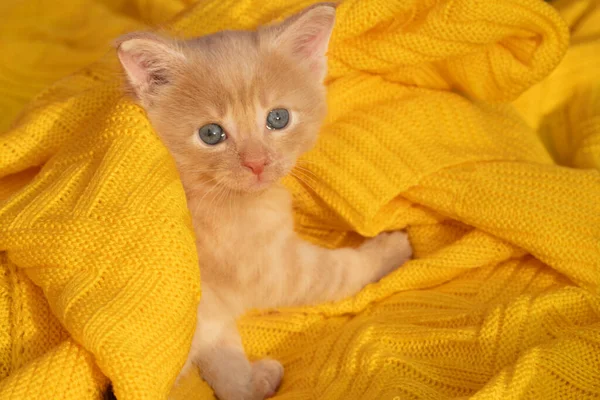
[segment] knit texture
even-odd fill
[[[600,14],[596,1],[555,1],[555,8],[540,0],[368,0],[346,0],[340,5],[330,48],[328,87],[330,111],[315,149],[304,157],[313,174],[303,183],[290,178],[284,181],[294,195],[298,232],[306,239],[327,247],[353,245],[384,230],[407,229],[415,251],[415,260],[350,299],[333,304],[247,315],[239,324],[246,350],[252,358],[270,356],[281,360],[287,370],[277,399],[585,399],[600,398],[600,68]],[[298,11],[315,0],[203,0],[167,22],[187,2],[175,0],[62,0],[10,1],[3,4],[12,28],[30,29],[31,35],[0,35],[0,52],[16,55],[0,66],[1,103],[8,111],[0,117],[0,150],[0,346],[0,399],[98,399],[109,378],[119,400],[164,399],[185,359],[193,331],[200,284],[191,223],[173,161],[152,130],[142,110],[120,95],[118,64],[113,50],[90,66],[91,60],[107,52],[109,40],[121,32],[157,24],[180,37],[195,36],[223,29],[249,29]],[[175,399],[209,399],[212,391],[194,374],[172,393]],[[65,73],[70,73],[27,104],[34,91]],[[568,27],[574,33],[568,52]]]

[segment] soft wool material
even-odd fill
[[[349,0],[340,5],[329,57],[330,114],[316,148],[305,158],[315,175],[309,188],[290,179],[286,182],[296,198],[298,231],[323,246],[340,246],[386,230],[407,228],[415,250],[415,260],[346,302],[245,317],[239,324],[247,351],[253,358],[268,355],[282,361],[287,371],[278,399],[488,398],[579,399],[600,397],[600,100],[599,13],[590,1],[556,2],[573,32],[573,45],[554,74],[519,98],[516,109],[507,104],[556,68],[568,44],[567,26],[552,7],[539,0],[376,1]],[[84,68],[50,87],[27,106],[18,120],[0,136],[0,312],[0,399],[98,399],[109,377],[120,400],[165,398],[185,358],[200,290],[193,235],[183,192],[172,161],[139,109],[121,96],[114,52],[92,66],[84,67],[116,33],[141,27],[135,20],[158,24],[184,6],[183,1],[78,1],[86,12],[49,1],[6,5],[13,28],[19,21],[34,32],[30,42],[2,39],[0,49],[28,55],[8,59],[1,76],[7,113],[0,125],[6,127],[34,88],[64,72]],[[178,17],[166,29],[181,36],[195,36],[219,30],[251,28],[302,9],[314,1],[205,0]],[[172,394],[177,398],[206,398],[211,391],[194,375]],[[39,54],[39,35],[48,38],[46,58],[34,59],[30,54]],[[58,25],[73,32],[51,33]]]

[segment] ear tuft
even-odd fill
[[[185,60],[185,56],[178,47],[176,42],[153,33],[145,32],[138,32],[124,35],[117,39],[114,44],[121,64],[125,72],[131,90],[137,98],[143,102],[147,96],[155,93],[158,88],[169,83],[173,70],[177,68],[178,64]]]
[[[289,18],[277,27],[276,42],[279,47],[288,52],[295,57],[301,62],[305,63],[318,79],[322,80],[326,77],[327,63],[326,55],[335,20],[336,4],[332,3],[318,3]]]

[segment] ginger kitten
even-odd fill
[[[294,231],[290,194],[277,182],[294,167],[298,157],[313,146],[326,112],[324,80],[326,73],[326,51],[334,23],[335,6],[323,3],[313,6],[277,25],[262,28],[252,32],[226,31],[185,41],[172,39],[151,33],[133,33],[118,39],[118,55],[126,74],[129,91],[145,110],[154,128],[176,161],[193,219],[202,278],[202,297],[199,305],[196,331],[188,358],[180,377],[196,364],[219,398],[225,400],[261,399],[274,395],[283,376],[283,367],[278,361],[266,358],[252,363],[246,358],[236,326],[236,318],[249,309],[312,304],[338,300],[351,295],[398,267],[411,256],[411,248],[404,232],[383,233],[357,248],[325,249],[300,240]]]

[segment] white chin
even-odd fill
[[[227,182],[227,186],[231,189],[235,191],[250,193],[258,192],[267,189],[272,186],[275,181],[272,177],[262,177],[259,179],[255,175],[251,176],[246,176],[239,180],[234,180]]]
[[[255,180],[251,182],[246,185],[246,191],[249,192],[254,192],[261,191],[266,189],[272,185],[272,181],[263,179],[261,180]]]

